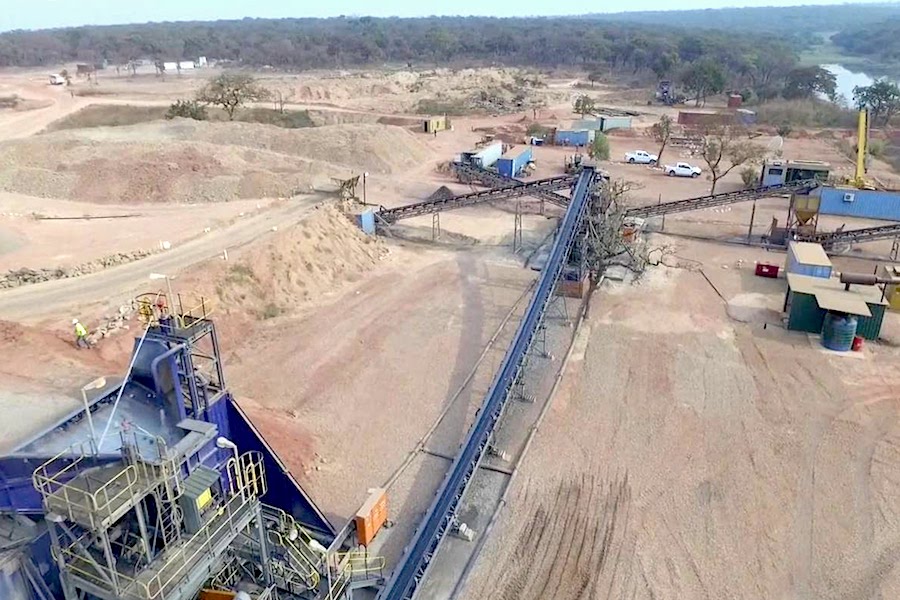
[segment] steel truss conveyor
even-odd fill
[[[900,237],[900,223],[892,223],[894,224],[849,230],[841,230],[829,233],[820,233],[809,236],[805,236],[802,240],[819,243],[826,247],[829,247],[839,243],[846,243],[850,244],[875,241],[886,239],[892,239]]]
[[[511,177],[507,177],[496,172],[478,167],[479,166],[463,163],[454,163],[453,168],[460,180],[468,182],[477,181],[487,186],[495,188],[500,188],[516,184],[523,183],[521,180]],[[543,189],[535,189],[528,194],[551,203],[564,208],[568,205],[569,198],[556,192]]]
[[[504,199],[526,195],[533,195],[541,192],[552,191],[570,188],[576,180],[575,176],[565,175],[525,183],[519,182],[511,183],[501,187],[440,199],[428,200],[408,205],[390,209],[382,208],[377,214],[378,218],[387,223],[393,223],[401,219],[424,215],[446,210],[456,209],[488,201]]]
[[[459,453],[454,461],[428,511],[387,584],[377,596],[377,600],[407,600],[412,598],[432,562],[446,533],[453,525],[456,511],[470,481],[485,453],[492,435],[516,381],[520,376],[526,356],[541,326],[556,285],[562,273],[588,209],[595,176],[594,168],[584,168],[578,177],[572,199],[562,220],[556,238],[529,305],[484,401],[478,417],[466,437]]]
[[[812,179],[759,187],[752,189],[709,195],[628,209],[625,214],[628,217],[646,218],[721,206],[787,193],[807,193],[822,184],[818,180]]]

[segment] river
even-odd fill
[[[858,86],[862,87],[871,85],[875,81],[875,77],[862,72],[854,72],[839,64],[822,64],[820,67],[834,74],[836,79],[836,90],[838,97],[843,96],[847,103],[852,105],[854,87]]]

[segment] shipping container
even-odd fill
[[[603,115],[596,118],[576,120],[571,125],[571,130],[589,130],[606,132],[615,129],[626,129],[632,127],[632,117],[628,116],[609,116]]]
[[[433,133],[450,129],[450,119],[445,116],[440,116],[438,117],[431,117],[424,121],[424,133]]]
[[[860,190],[855,188],[828,188],[819,188],[818,193],[821,199],[820,214],[896,221],[900,221],[900,192]]]
[[[518,177],[532,159],[532,149],[529,145],[522,148],[518,148],[507,151],[497,162],[496,167],[499,174],[510,178]]]
[[[557,130],[554,139],[554,144],[562,146],[567,146],[586,147],[593,141],[595,132],[592,130]]]
[[[788,249],[785,269],[787,273],[830,279],[832,272],[832,265],[821,245],[813,243],[791,241]]]
[[[735,121],[734,113],[709,113],[697,112],[679,111],[677,119],[678,124],[691,127],[732,125]]]
[[[462,162],[469,163],[482,168],[492,167],[503,154],[503,146],[502,142],[496,142],[478,151],[471,151],[462,153],[461,158]]]
[[[355,520],[358,542],[362,545],[368,547],[382,526],[386,523],[388,515],[388,508],[386,490],[381,488],[375,488],[370,491],[369,497],[363,505],[357,512],[355,516]]]

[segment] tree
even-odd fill
[[[228,115],[229,119],[233,121],[236,110],[248,102],[256,102],[265,100],[270,97],[270,92],[259,84],[255,78],[248,74],[226,72],[207,83],[197,94],[197,100],[208,105],[216,105],[222,107]]]
[[[657,164],[662,164],[663,153],[669,141],[673,131],[674,124],[671,118],[667,115],[663,115],[658,122],[653,125],[649,131],[649,135],[661,145],[657,154]]]
[[[811,98],[816,94],[821,94],[834,101],[836,97],[836,78],[834,74],[818,66],[796,68],[788,72],[786,76],[782,96],[787,99]]]
[[[608,140],[606,135],[598,131],[595,135],[594,139],[589,149],[590,157],[596,160],[608,160],[610,156],[610,149]]]
[[[686,90],[694,94],[696,106],[700,106],[701,100],[704,106],[708,95],[720,93],[725,89],[725,75],[716,62],[711,59],[702,59],[687,66],[681,74],[681,80]]]
[[[883,124],[887,125],[894,114],[900,110],[900,87],[884,78],[876,81],[870,86],[855,86],[853,92],[854,102],[858,109],[868,109],[873,124],[878,122],[879,117],[883,117]]]
[[[291,89],[285,91],[279,90],[272,90],[272,96],[275,108],[275,110],[283,114],[285,113],[285,104],[289,102],[294,98],[295,90]]]
[[[588,114],[592,114],[595,110],[595,104],[592,98],[586,95],[582,95],[577,97],[574,103],[574,112],[579,113],[583,118]]]
[[[710,172],[711,184],[710,194],[715,194],[718,181],[736,168],[743,165],[751,165],[761,161],[765,154],[765,149],[745,138],[743,129],[733,126],[719,126],[706,129],[703,136],[701,155]]]
[[[168,121],[177,117],[194,119],[195,120],[205,120],[208,118],[207,107],[194,100],[178,100],[170,106],[165,116]]]
[[[594,83],[602,80],[605,74],[602,71],[596,70],[589,73],[588,78],[591,84],[592,89],[594,87]]]

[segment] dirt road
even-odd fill
[[[243,220],[160,254],[138,261],[82,277],[58,280],[13,289],[0,293],[0,318],[25,323],[37,323],[52,317],[67,316],[72,308],[81,309],[99,303],[118,305],[128,300],[132,292],[149,283],[148,275],[155,272],[173,276],[186,267],[222,254],[223,250],[235,248],[253,241],[276,227],[283,227],[299,221],[324,199],[321,195],[293,199],[272,209],[250,216]]]

